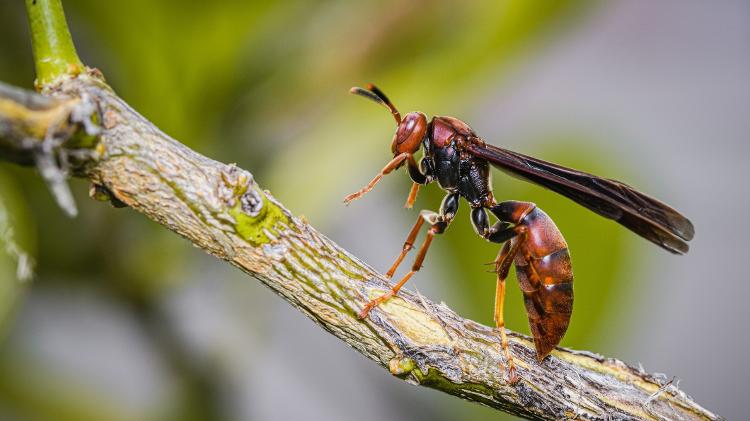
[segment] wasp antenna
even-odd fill
[[[350,93],[362,96],[378,103],[388,108],[398,124],[401,124],[401,116],[399,112],[396,108],[382,91],[372,84],[368,84],[366,89],[358,87],[354,87],[350,89]]]
[[[398,125],[401,121],[401,116],[399,112],[395,106],[383,92],[373,84],[370,83],[367,85],[369,90],[378,96],[389,109],[393,115],[397,122]]]
[[[353,94],[362,96],[387,107],[387,104],[378,96],[374,93],[370,91],[363,88],[357,87],[352,87],[349,92]]]

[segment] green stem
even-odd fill
[[[83,66],[76,52],[64,15],[61,0],[25,0],[31,34],[33,52],[37,75],[36,84],[38,88],[50,83],[57,78],[64,75],[76,75],[82,71]]]

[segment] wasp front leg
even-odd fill
[[[395,156],[367,185],[358,191],[349,195],[344,198],[344,203],[347,204],[362,197],[374,188],[377,183],[386,175],[402,166],[405,160],[408,163],[411,175],[411,168],[414,167],[419,171],[418,167],[412,153],[404,152]],[[416,192],[414,192],[414,196],[416,199]]]
[[[427,235],[417,255],[410,271],[388,292],[368,302],[359,314],[359,318],[365,318],[373,308],[397,294],[401,287],[421,268],[431,243],[435,235],[443,233],[453,219],[458,208],[459,198],[459,194],[455,193],[446,196],[441,204],[440,213],[425,210],[421,211],[417,221],[410,232],[403,246],[400,254],[387,273],[388,278],[392,277],[396,270],[410,250],[413,248],[414,242],[422,225],[426,222],[430,225]]]
[[[418,166],[413,158],[408,161],[408,173],[413,182],[410,192],[404,206],[407,210],[412,208],[417,196],[420,186],[428,184],[432,181],[432,171],[428,160],[424,159],[421,162]]]

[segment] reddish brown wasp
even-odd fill
[[[543,360],[559,343],[567,329],[572,311],[573,297],[573,278],[570,255],[564,238],[550,217],[533,203],[514,201],[496,202],[491,191],[489,163],[505,172],[552,190],[605,217],[616,221],[646,239],[673,253],[682,254],[688,251],[687,241],[693,239],[694,229],[689,220],[671,207],[638,191],[619,181],[602,178],[487,144],[464,122],[453,117],[439,116],[429,120],[422,112],[410,112],[403,119],[398,110],[377,87],[368,84],[368,89],[356,87],[349,92],[368,98],[388,108],[396,120],[397,128],[391,146],[394,157],[364,188],[346,197],[345,204],[357,199],[371,190],[383,176],[405,165],[413,182],[406,204],[410,208],[414,202],[420,186],[435,181],[447,192],[438,212],[423,210],[407,237],[400,254],[386,274],[390,279],[411,248],[424,221],[430,225],[427,235],[409,272],[387,293],[367,303],[358,315],[364,319],[373,308],[398,293],[399,289],[420,269],[434,236],[444,232],[456,214],[462,196],[471,206],[471,220],[476,233],[488,241],[504,244],[494,262],[497,279],[494,318],[501,337],[502,348],[508,362],[511,381],[517,380],[504,329],[503,310],[505,283],[511,264],[515,265],[539,361]],[[423,158],[418,164],[414,155],[421,148],[425,149]],[[487,209],[499,220],[490,226]]]

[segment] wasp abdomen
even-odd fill
[[[537,357],[541,360],[557,346],[567,330],[573,307],[573,276],[570,256],[563,236],[550,218],[538,208],[535,207],[519,218],[517,224],[525,227],[525,234],[515,238],[510,241],[522,241],[519,251],[514,260],[518,281],[523,292],[525,304],[537,351]]]

